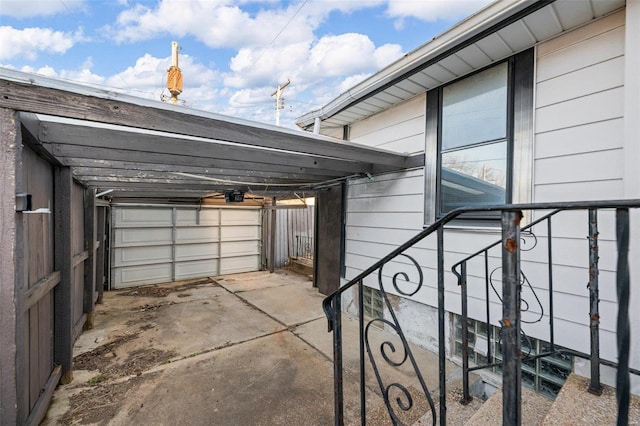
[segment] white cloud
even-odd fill
[[[84,40],[82,30],[78,29],[75,33],[56,31],[46,28],[32,28],[18,29],[8,26],[0,26],[0,38],[2,41],[2,49],[0,49],[0,60],[21,57],[31,60],[35,60],[40,53],[57,54],[63,54],[72,47],[77,42]]]
[[[397,18],[395,24],[397,28],[402,28],[404,18],[413,17],[428,22],[434,22],[440,20],[448,20],[453,21],[465,18],[485,6],[493,0],[388,0],[388,4],[386,14],[393,18]]]
[[[66,0],[62,1],[44,0],[33,0],[29,1],[21,0],[2,0],[2,7],[0,7],[0,15],[10,16],[16,18],[24,18],[38,16],[49,16],[62,13],[71,13],[86,8],[86,0]]]
[[[229,1],[219,0],[195,0],[187,2],[180,0],[161,0],[157,7],[152,8],[139,4],[120,13],[115,24],[106,28],[107,33],[117,42],[132,42],[150,39],[160,34],[170,34],[177,37],[192,36],[212,48],[225,47],[236,48],[267,44],[277,36],[280,29],[287,26],[287,30],[278,37],[278,43],[286,43],[312,39],[314,27],[304,14],[295,16],[298,5],[292,5],[284,9],[260,10],[254,17]]]

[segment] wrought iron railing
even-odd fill
[[[294,257],[300,257],[309,259],[313,259],[314,242],[314,238],[310,236],[302,235],[295,235]]]
[[[548,203],[493,206],[457,209],[449,213],[375,263],[325,299],[323,305],[333,337],[335,425],[344,425],[344,388],[342,299],[346,292],[355,287],[357,291],[359,345],[359,416],[361,424],[365,424],[367,415],[366,354],[392,424],[402,424],[402,414],[418,408],[415,400],[421,399],[427,402],[433,424],[446,425],[446,354],[448,343],[445,339],[445,253],[444,246],[445,226],[462,215],[483,212],[499,212],[501,216],[502,239],[478,251],[455,264],[451,269],[457,277],[461,288],[463,338],[467,337],[468,300],[467,291],[467,267],[470,261],[478,256],[484,256],[486,300],[492,287],[502,304],[501,329],[502,358],[499,362],[489,353],[487,365],[470,367],[468,363],[468,340],[463,342],[463,403],[470,401],[469,384],[469,372],[500,364],[502,371],[503,393],[503,424],[519,425],[521,421],[521,365],[522,311],[536,311],[537,322],[544,316],[543,305],[530,282],[521,269],[521,251],[526,249],[522,231],[536,242],[536,235],[529,232],[535,225],[547,224],[548,279],[550,295],[547,316],[550,320],[551,352],[534,355],[538,358],[561,352],[591,360],[591,390],[597,394],[600,387],[599,365],[617,367],[616,389],[618,402],[618,425],[628,424],[630,373],[639,374],[638,370],[629,367],[630,324],[628,315],[629,303],[629,209],[640,207],[640,200],[622,200],[617,201]],[[591,349],[588,354],[555,346],[553,316],[553,236],[551,226],[552,218],[560,212],[571,210],[589,210],[589,277]],[[439,366],[437,407],[410,347],[388,293],[389,283],[396,294],[406,297],[415,296],[423,287],[424,277],[420,263],[406,251],[433,233],[437,238],[437,254],[438,362]],[[597,211],[601,209],[615,209],[617,253],[616,280],[618,315],[616,331],[618,358],[618,364],[600,358],[598,343],[599,337]],[[363,295],[364,281],[377,272],[378,285],[389,317],[365,319],[363,313]],[[381,370],[382,363],[388,368],[408,368],[419,382],[419,387],[411,387],[397,381],[385,382]],[[408,259],[417,272],[417,282],[411,283],[407,271],[395,272],[390,279],[383,276],[383,267],[400,256]],[[377,348],[372,347],[370,333],[373,325],[383,325],[397,336],[396,344],[387,339]],[[521,230],[522,211],[538,211],[554,210]],[[500,247],[501,266],[489,272],[487,260],[488,251],[494,247]],[[503,287],[501,292],[496,291],[492,276],[499,270]],[[523,287],[532,293],[532,301],[523,300],[521,296]],[[491,323],[489,310],[487,306],[487,324]]]

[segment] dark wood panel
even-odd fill
[[[343,206],[342,185],[337,185],[318,192],[316,198],[316,251],[314,257],[314,285],[319,289],[320,293],[327,295],[339,288],[341,271],[342,233],[342,212]]]
[[[52,290],[60,280],[60,274],[54,273],[54,246],[52,213],[47,214],[23,214],[22,223],[23,227],[24,279],[28,289],[23,293],[24,333],[23,357],[25,365],[25,374],[23,400],[24,407],[23,418],[34,408],[53,370],[53,344],[52,339],[53,321]],[[33,209],[53,209],[54,198],[53,183],[53,169],[49,162],[37,154],[26,144],[22,154],[22,191],[31,194]]]

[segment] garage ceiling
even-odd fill
[[[199,111],[15,71],[0,69],[1,106],[19,111],[24,140],[40,153],[58,164],[71,167],[75,179],[98,191],[113,190],[112,195],[119,197],[203,197],[213,193],[233,189],[271,196],[297,192],[312,192],[320,186],[351,176],[399,170],[418,165],[422,159],[370,148],[322,136]]]

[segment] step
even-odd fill
[[[313,275],[313,259],[309,259],[300,257],[291,257],[289,263],[289,269],[294,272],[304,275]]]
[[[541,426],[547,413],[551,408],[553,401],[527,389],[522,388],[522,425],[533,426]],[[468,426],[480,426],[497,425],[502,424],[502,408],[503,402],[502,389],[500,388],[487,400],[465,425]],[[573,423],[564,423],[568,425]]]
[[[587,391],[589,379],[571,374],[562,388],[542,425],[546,426],[567,425],[616,425],[617,413],[617,402],[614,388],[604,385],[602,395],[598,396],[592,394]],[[640,397],[632,395],[630,400],[629,425],[640,425]]]

